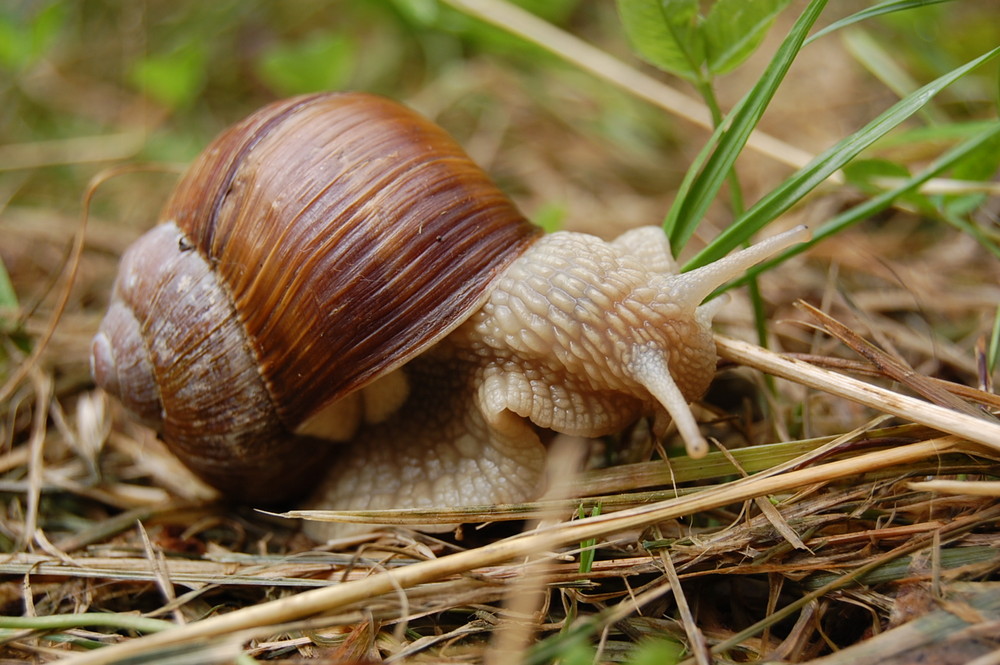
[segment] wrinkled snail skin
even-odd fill
[[[515,261],[494,287],[487,302],[450,336],[405,368],[412,386],[409,400],[386,422],[362,432],[349,454],[343,456],[308,502],[313,509],[368,510],[408,507],[440,507],[520,502],[539,496],[546,451],[536,428],[591,437],[617,432],[640,417],[666,411],[684,432],[685,422],[695,429],[685,435],[690,455],[698,456],[707,451],[687,404],[703,395],[715,372],[716,357],[710,321],[725,297],[699,305],[714,289],[772,254],[806,237],[804,227],[771,238],[702,269],[678,276],[662,229],[647,227],[628,232],[610,244],[586,234],[560,232],[544,237]],[[305,531],[319,541],[344,534],[352,529],[335,523],[307,522]]]
[[[264,108],[220,135],[193,164],[165,208],[161,223],[125,253],[108,312],[91,350],[95,381],[157,430],[182,461],[225,494],[260,505],[287,501],[318,483],[307,507],[348,510],[492,504],[528,500],[538,495],[546,453],[540,431],[599,437],[619,430],[643,415],[670,415],[694,457],[708,451],[688,404],[704,394],[717,362],[710,325],[721,299],[701,304],[712,291],[756,263],[808,236],[803,228],[781,234],[700,269],[679,275],[662,230],[651,227],[630,231],[610,243],[586,234],[559,232],[545,236],[525,219],[442,130],[401,105],[370,95],[346,93],[295,97]],[[309,523],[307,533],[321,540],[346,530],[326,523]]]

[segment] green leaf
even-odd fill
[[[0,66],[10,70],[21,70],[44,56],[56,41],[66,17],[66,5],[53,1],[46,6],[41,3],[29,3],[25,6],[34,8],[41,7],[29,15],[27,11],[20,13],[14,11],[0,10]]]
[[[939,78],[904,98],[860,130],[845,138],[824,152],[763,198],[685,265],[686,270],[709,263],[722,257],[747,240],[770,221],[782,214],[874,142],[925,106],[937,93],[972,70],[1000,54],[998,47]]]
[[[700,27],[701,17],[699,13],[697,0],[617,0],[618,11],[627,36],[634,49],[651,64],[663,70],[693,81],[702,79],[701,69],[705,62],[705,47]]]
[[[812,0],[800,16],[768,66],[752,90],[733,110],[725,123],[713,134],[712,141],[719,141],[714,151],[707,159],[697,176],[686,177],[685,184],[690,183],[689,187],[678,195],[663,225],[670,238],[672,251],[676,257],[694,231],[721,187],[751,133],[756,126],[800,49],[808,32],[826,5],[826,0]],[[698,168],[702,162],[699,158],[692,168]]]
[[[546,637],[535,642],[520,661],[521,665],[547,665],[557,659],[561,659],[566,655],[572,654],[572,663],[583,663],[589,652],[591,654],[589,662],[593,662],[592,650],[588,647],[592,637],[601,630],[598,618],[590,617],[570,625],[561,632]]]
[[[790,0],[719,0],[710,9],[702,26],[706,45],[708,70],[714,75],[720,75],[732,70],[744,61],[760,44],[779,13],[789,5]]]
[[[257,72],[266,84],[282,95],[294,95],[311,92],[340,89],[346,87],[355,68],[356,48],[354,41],[345,35],[324,33],[314,35],[299,42],[275,44],[264,52],[257,63]]]
[[[138,61],[130,73],[130,79],[142,92],[159,103],[171,109],[187,108],[200,93],[204,84],[205,53],[199,45],[189,44],[169,54],[151,55]]]

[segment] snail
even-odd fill
[[[124,252],[106,315],[92,343],[91,364],[95,382],[151,427],[189,468],[228,497],[261,505],[288,502],[312,492],[309,506],[339,509],[445,506],[516,502],[538,496],[547,431],[594,437],[617,432],[643,416],[670,416],[695,458],[708,450],[688,405],[705,392],[717,366],[710,323],[723,298],[701,303],[711,292],[752,265],[807,236],[804,227],[780,234],[702,268],[679,275],[661,228],[637,228],[608,243],[591,235],[562,231],[545,235],[527,220],[442,129],[399,103],[364,93],[324,93],[283,100],[264,107],[220,134],[190,166],[165,205],[160,223]]]

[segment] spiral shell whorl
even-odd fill
[[[261,364],[261,373],[284,422],[291,430],[331,402],[411,359],[450,332],[483,301],[493,280],[540,234],[510,203],[443,130],[403,106],[366,94],[322,94],[283,101],[262,109],[220,136],[191,168],[165,209],[164,219],[176,221],[216,271],[230,294]]]
[[[160,432],[171,449],[197,474],[230,497],[272,502],[303,491],[300,467],[311,471],[329,452],[330,445],[296,438],[282,428],[232,307],[211,269],[174,224],[162,224],[144,235],[123,256],[111,306],[92,347],[95,381]]]
[[[134,315],[130,306],[117,297],[111,304],[92,343],[90,361],[92,375],[98,385],[108,392],[118,397],[129,410],[146,424],[158,428],[162,425],[163,409],[154,371],[144,342],[141,325]]]

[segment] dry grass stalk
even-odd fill
[[[1000,425],[994,421],[945,408],[812,366],[805,362],[783,356],[731,338],[716,336],[720,356],[725,359],[755,368],[827,393],[848,399],[884,412],[977,442],[996,451],[1000,451]]]
[[[644,507],[545,528],[536,532],[382,573],[359,580],[305,592],[269,603],[250,607],[90,653],[76,656],[66,662],[94,665],[150,653],[165,646],[246,631],[267,633],[274,625],[332,611],[396,591],[522,557],[535,556],[563,545],[650,525],[760,496],[795,490],[802,487],[939,456],[946,452],[963,450],[963,443],[954,436],[922,442],[773,476],[751,476],[698,494]]]

